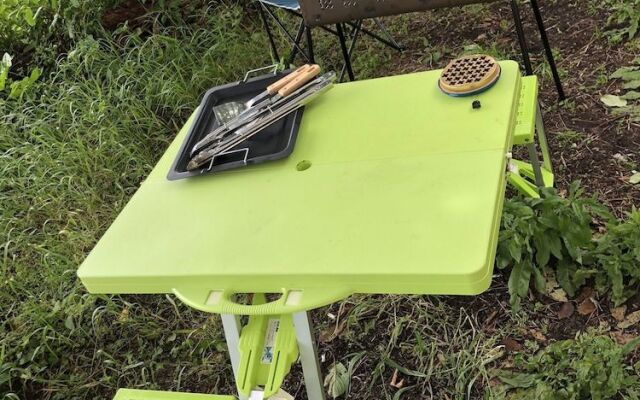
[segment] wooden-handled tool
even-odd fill
[[[293,92],[309,81],[314,78],[320,73],[321,69],[318,65],[314,64],[312,65],[308,64],[304,66],[295,71],[296,75],[289,81],[278,91],[278,96],[285,97]]]
[[[309,64],[306,64],[299,67],[276,82],[268,86],[266,90],[271,95],[275,94],[281,89],[293,80],[299,74],[307,68]]]
[[[284,77],[268,86],[265,91],[252,98],[246,102],[246,108],[250,108],[257,103],[261,101],[265,98],[269,96],[273,95],[277,93],[288,84],[309,67],[309,64],[305,64],[285,76]]]

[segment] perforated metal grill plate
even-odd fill
[[[496,60],[487,55],[471,55],[456,59],[450,62],[443,71],[439,81],[440,88],[447,94],[460,96],[464,95],[468,95],[479,92],[488,88],[496,82],[500,75],[500,67]]]

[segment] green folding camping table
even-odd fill
[[[474,295],[482,292],[490,286],[506,181],[522,191],[536,197],[536,187],[552,184],[551,166],[543,146],[544,165],[538,162],[533,131],[544,137],[537,105],[537,83],[534,77],[521,77],[517,63],[504,60],[501,77],[494,87],[473,97],[453,98],[442,93],[437,85],[440,70],[340,84],[306,108],[293,154],[285,159],[211,175],[170,182],[165,178],[192,121],[188,122],[79,269],[78,275],[91,293],[150,294],[172,293],[192,308],[222,314],[227,342],[241,398],[254,397],[253,389],[260,384],[265,398],[277,391],[290,366],[300,354],[309,400],[324,399],[310,324],[306,311],[361,293]],[[236,304],[234,295],[244,293],[279,293],[279,298],[270,302],[262,295],[255,296],[252,304]],[[531,164],[511,159],[512,144],[529,146]],[[248,325],[242,328],[235,315],[252,315]]]

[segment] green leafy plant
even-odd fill
[[[594,261],[598,268],[596,279],[597,288],[602,292],[606,291],[610,286],[612,300],[616,305],[620,305],[637,292],[640,281],[640,211],[634,209],[629,215],[625,222],[617,224],[608,224],[607,233],[597,239],[597,246],[594,252]]]
[[[348,363],[348,368],[343,363],[339,362],[333,365],[330,369],[324,380],[324,386],[326,387],[329,394],[334,399],[344,395],[348,394],[351,383],[351,378],[361,359],[366,354],[363,352],[348,355],[351,357]]]
[[[615,71],[611,76],[612,79],[621,79],[623,82],[623,89],[628,90],[628,91],[622,98],[629,100],[635,100],[640,99],[640,93],[634,90],[640,89],[640,56],[633,61],[632,66],[622,67]]]
[[[574,340],[566,340],[553,343],[537,354],[529,357],[520,354],[515,357],[515,366],[519,372],[500,371],[497,376],[504,384],[500,398],[515,400],[520,399],[555,400],[578,400],[587,399],[600,400],[616,398],[625,398],[638,399],[640,395],[640,383],[637,372],[633,367],[627,365],[627,357],[640,343],[640,337],[623,346],[616,343],[608,336],[601,336],[594,332],[589,332],[579,336]]]
[[[40,76],[42,72],[39,68],[34,68],[30,75],[20,80],[11,82],[10,85],[10,89],[9,98],[17,98],[22,97],[26,90],[35,83]],[[12,58],[9,54],[5,53],[0,63],[0,92],[2,92],[6,87],[7,82],[9,81],[8,76],[11,65]]]
[[[1,0],[0,5],[0,49],[16,56],[17,60],[13,73],[18,76],[29,77],[32,72],[30,66],[37,66],[46,71],[54,67],[59,55],[71,48],[78,40],[87,35],[94,35],[99,36],[103,30],[100,24],[102,13],[110,6],[117,3],[117,0],[80,1],[76,0]],[[18,89],[27,83],[18,86]]]
[[[532,278],[535,288],[543,294],[546,288],[544,270],[550,269],[563,289],[572,297],[576,291],[596,271],[584,267],[585,255],[589,255],[589,249],[592,245],[591,221],[595,215],[608,220],[612,219],[610,213],[593,199],[584,197],[582,191],[577,184],[572,184],[566,198],[560,196],[552,189],[544,190],[540,199],[515,199],[506,201],[497,253],[497,267],[501,269],[510,268],[509,289],[512,307],[518,309],[522,298],[526,297]]]
[[[626,91],[624,94],[617,98],[622,102],[620,107],[615,108],[615,113],[622,113],[629,114],[635,118],[640,119],[640,104],[637,103],[640,99],[640,56],[633,61],[632,65],[619,68],[611,75],[610,79],[620,79],[623,83],[622,89]]]
[[[608,25],[615,26],[607,32],[612,42],[616,43],[626,39],[631,39],[635,37],[639,30],[640,22],[640,0],[606,0],[606,6],[610,13],[608,21]]]
[[[634,208],[623,221],[613,218],[607,208],[601,205],[593,198],[586,198],[578,185],[573,184],[566,198],[560,196],[553,190],[544,190],[540,199],[515,198],[506,200],[496,259],[498,269],[510,270],[508,286],[513,309],[518,311],[522,297],[526,297],[532,282],[538,292],[545,293],[549,292],[548,282],[551,278],[571,297],[575,296],[579,288],[592,278],[597,290],[602,294],[610,294],[611,301],[617,306],[623,303],[636,293],[640,283],[640,212]],[[592,224],[597,218],[605,224],[604,234],[594,234]]]
[[[3,0],[0,4],[0,38],[9,38],[14,39],[36,25],[36,20],[42,9],[42,5],[45,1],[37,0]]]

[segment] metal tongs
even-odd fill
[[[285,77],[287,83],[278,90],[276,94],[269,94],[269,89],[249,101],[253,105],[234,118],[210,133],[194,146],[191,153],[192,157],[186,168],[192,170],[199,168],[208,163],[212,163],[216,157],[227,153],[240,143],[258,133],[278,120],[308,103],[331,88],[336,78],[335,73],[331,72],[316,77],[320,68],[316,65],[305,65]],[[282,82],[278,81],[273,86]]]

